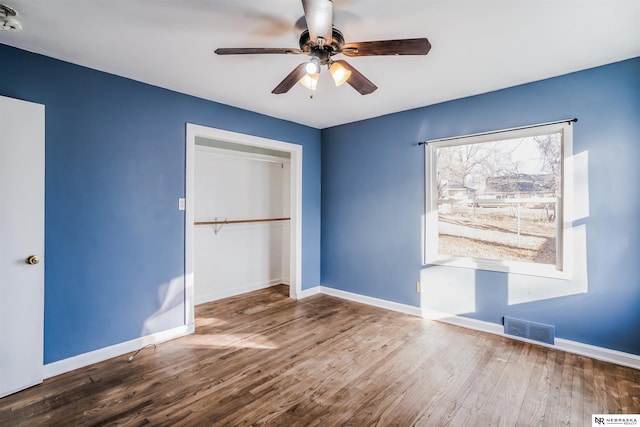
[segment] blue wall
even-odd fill
[[[0,95],[44,104],[46,109],[45,284],[45,364],[139,337],[145,321],[158,310],[171,283],[181,282],[184,271],[184,214],[177,209],[177,200],[185,194],[185,127],[187,122],[304,145],[303,186],[302,289],[319,285],[320,279],[320,131],[315,129],[181,94],[1,45]],[[183,318],[174,318],[172,326],[180,326]]]
[[[462,275],[473,289],[474,309],[460,315],[500,324],[504,315],[556,325],[557,337],[640,355],[640,193],[637,188],[640,177],[640,58],[626,61],[481,95],[326,129],[322,133],[322,285],[418,307],[421,297],[415,292],[415,282],[430,276],[423,273],[431,267],[422,265],[421,217],[424,213],[424,153],[415,144],[420,141],[546,122],[578,116],[579,121],[574,127],[574,154],[588,153],[589,215],[574,222],[574,226],[586,229],[586,255],[588,286],[586,292],[516,304],[508,303],[508,274],[483,271]],[[446,294],[449,284],[435,281],[422,286]],[[433,310],[440,308],[427,298],[422,304]],[[453,267],[443,267],[453,276],[460,275]],[[546,285],[544,278],[536,278],[538,285]]]
[[[0,67],[0,94],[46,105],[45,363],[49,363],[138,337],[145,321],[159,309],[170,282],[181,279],[184,269],[184,215],[176,209],[177,198],[184,196],[185,126],[187,122],[302,144],[304,148],[303,185],[303,289],[322,285],[414,306],[422,304],[414,286],[430,268],[422,264],[421,218],[424,212],[424,157],[418,141],[578,117],[574,130],[574,153],[589,153],[589,215],[573,224],[586,229],[588,290],[584,293],[517,304],[508,303],[508,274],[482,271],[462,275],[474,290],[474,309],[458,314],[500,324],[505,315],[553,324],[559,337],[640,355],[640,229],[638,222],[640,195],[635,189],[640,179],[640,58],[522,86],[318,131],[307,127],[162,89],[1,45],[0,56],[8,66]],[[436,280],[422,285],[428,289],[444,289],[447,285]],[[450,277],[456,277],[456,269],[449,268]]]

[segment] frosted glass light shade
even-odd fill
[[[316,74],[305,74],[299,81],[300,83],[309,89],[315,91],[317,87],[317,83],[319,79],[319,73],[314,73]]]
[[[331,64],[329,70],[331,75],[337,87],[343,84],[348,80],[351,75],[351,71],[347,69],[340,64],[336,62]]]

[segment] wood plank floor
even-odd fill
[[[197,306],[195,334],[142,350],[130,364],[126,355],[46,380],[42,385],[0,399],[0,426],[102,426],[106,425],[201,426],[223,425],[342,426],[441,426],[524,426],[591,425],[591,413],[640,413],[640,371],[513,340],[319,295],[300,301],[290,300],[285,285]]]

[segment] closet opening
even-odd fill
[[[187,123],[185,233],[185,322],[193,332],[195,305],[276,285],[284,284],[289,286],[289,297],[296,298],[300,294],[301,244],[301,202],[302,146],[295,144],[190,124]]]

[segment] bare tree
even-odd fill
[[[521,141],[516,141],[512,144],[505,144],[503,140],[490,142],[444,147],[437,150],[438,174],[438,184],[439,196],[442,197],[442,191],[447,184],[458,184],[463,186],[472,187],[478,190],[485,185],[487,178],[510,175],[518,172],[518,162],[514,162],[512,156],[519,146]]]
[[[466,145],[445,147],[438,149],[438,162],[439,180],[443,180],[465,186],[470,184],[471,178],[474,175],[480,174],[484,168],[488,154],[486,150],[479,144],[468,144]]]
[[[553,175],[553,191],[555,197],[559,197],[561,193],[562,165],[560,134],[556,134],[552,134],[535,136],[534,139],[538,146],[538,149],[542,163],[542,169]]]

